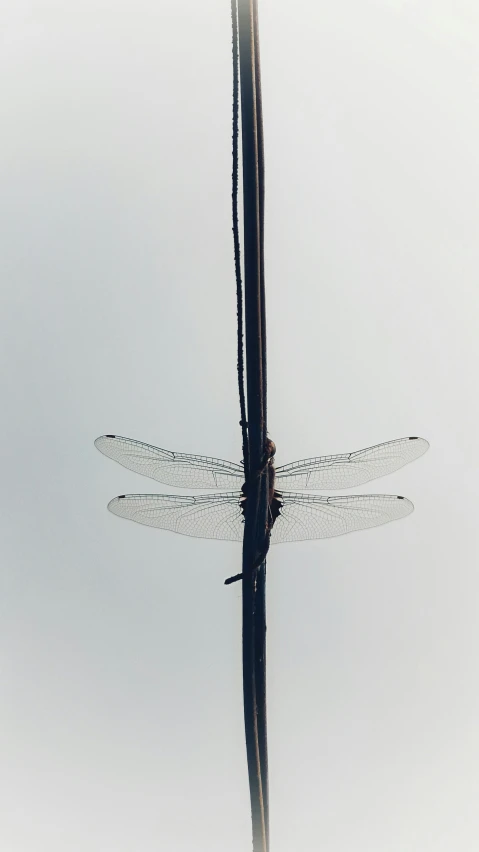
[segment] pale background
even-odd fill
[[[235,304],[230,209],[231,34],[229,0],[172,2],[92,0],[4,0],[0,12],[1,240],[2,503],[0,772],[2,852],[238,852],[252,848],[242,717],[240,587],[223,587],[223,579],[239,569],[239,545],[189,539],[118,520],[106,511],[107,500],[120,493],[170,490],[104,459],[92,446],[95,436],[109,431],[172,449],[241,460],[235,361]],[[260,0],[267,178],[266,243],[269,349],[269,430],[278,447],[278,464],[313,455],[348,451],[412,433],[429,438],[432,448],[422,460],[358,491],[406,494],[417,511],[404,521],[347,537],[273,548],[268,563],[268,687],[272,852],[475,852],[479,847],[477,428],[479,9],[475,0],[329,2]]]

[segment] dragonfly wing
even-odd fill
[[[419,457],[428,450],[429,444],[425,439],[406,437],[373,446],[356,452],[312,458],[303,460],[276,468],[276,478],[279,490],[284,486],[302,489],[335,488],[350,488],[391,473]]]
[[[127,468],[165,484],[179,487],[202,488],[210,489],[217,488],[237,488],[244,479],[243,466],[228,461],[196,455],[177,453],[161,449],[145,443],[115,435],[105,435],[95,439],[95,446],[105,455],[115,460]]]
[[[241,507],[241,492],[229,492],[212,495],[185,496],[181,495],[125,495],[112,499],[108,505],[108,509],[115,514],[142,524],[194,537],[225,540],[242,541],[244,528]]]
[[[319,539],[341,535],[354,531],[374,527],[404,517],[413,511],[413,504],[407,498],[388,495],[354,495],[332,496],[306,495],[299,492],[282,492],[283,505],[273,527],[271,538],[271,544],[286,542]]]

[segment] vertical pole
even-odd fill
[[[266,841],[266,848],[269,849],[269,799],[266,698],[266,559],[259,568],[257,574],[255,608],[255,677],[257,716],[259,758],[260,762]],[[267,372],[266,349],[266,312],[265,289],[264,236],[264,202],[265,196],[264,149],[262,99],[260,53],[259,39],[258,0],[253,0],[254,53],[256,94],[256,115],[258,159],[259,217],[260,247],[260,288],[261,310],[262,386],[264,418],[264,427],[263,442],[267,437]]]
[[[254,620],[255,652],[255,687],[257,722],[258,748],[259,757],[266,843],[266,850],[269,850],[269,792],[268,769],[267,732],[266,693],[266,562],[265,560],[258,570],[256,580]]]
[[[265,676],[265,617],[264,596],[265,566],[257,567],[258,554],[263,553],[268,509],[268,472],[263,470],[266,434],[266,369],[262,222],[264,206],[263,158],[256,0],[238,0],[238,28],[239,38],[242,138],[244,227],[244,269],[245,325],[249,451],[249,468],[246,473],[248,491],[243,552],[243,681],[245,732],[252,815],[254,852],[268,852],[268,829]]]
[[[242,137],[244,229],[244,271],[246,362],[247,376],[248,429],[250,448],[250,477],[260,471],[266,433],[263,382],[261,253],[261,229],[260,224],[261,200],[261,190],[259,182],[259,153],[254,15],[254,0],[238,0]]]

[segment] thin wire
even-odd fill
[[[232,29],[233,41],[233,117],[232,150],[233,167],[232,172],[232,209],[234,248],[237,306],[237,362],[238,384],[240,403],[244,468],[246,481],[249,470],[249,447],[244,383],[244,352],[243,329],[243,291],[241,273],[241,261],[238,212],[238,172],[239,164],[238,147],[239,125],[239,65],[238,12],[236,0],[231,0]]]

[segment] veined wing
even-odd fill
[[[127,468],[165,484],[182,487],[213,489],[218,487],[227,488],[237,488],[244,479],[244,473],[242,465],[219,459],[202,456],[170,452],[145,443],[115,435],[105,435],[95,439],[95,446],[105,455],[115,460]]]
[[[426,439],[407,437],[383,443],[356,452],[318,457],[302,460],[278,467],[276,471],[277,486],[281,490],[284,485],[301,489],[338,488],[350,488],[393,472],[422,455],[430,447]]]
[[[194,537],[225,540],[243,541],[243,517],[240,506],[242,496],[241,492],[228,492],[211,495],[186,496],[180,495],[125,495],[112,499],[108,505],[108,509],[115,514],[142,524]]]
[[[414,506],[407,498],[389,495],[352,495],[332,496],[306,495],[299,492],[282,492],[283,505],[272,529],[271,544],[287,542],[319,539],[341,535],[350,532],[373,527],[404,517],[413,511]]]
[[[285,542],[320,539],[380,525],[404,517],[413,511],[413,504],[406,498],[388,495],[365,495],[331,496],[306,495],[299,492],[282,492],[283,504],[279,515],[274,524],[271,537],[272,544]],[[244,528],[240,492],[227,492],[213,495],[123,495],[110,501],[108,508],[112,513],[139,523],[193,537],[237,541],[242,541]]]

